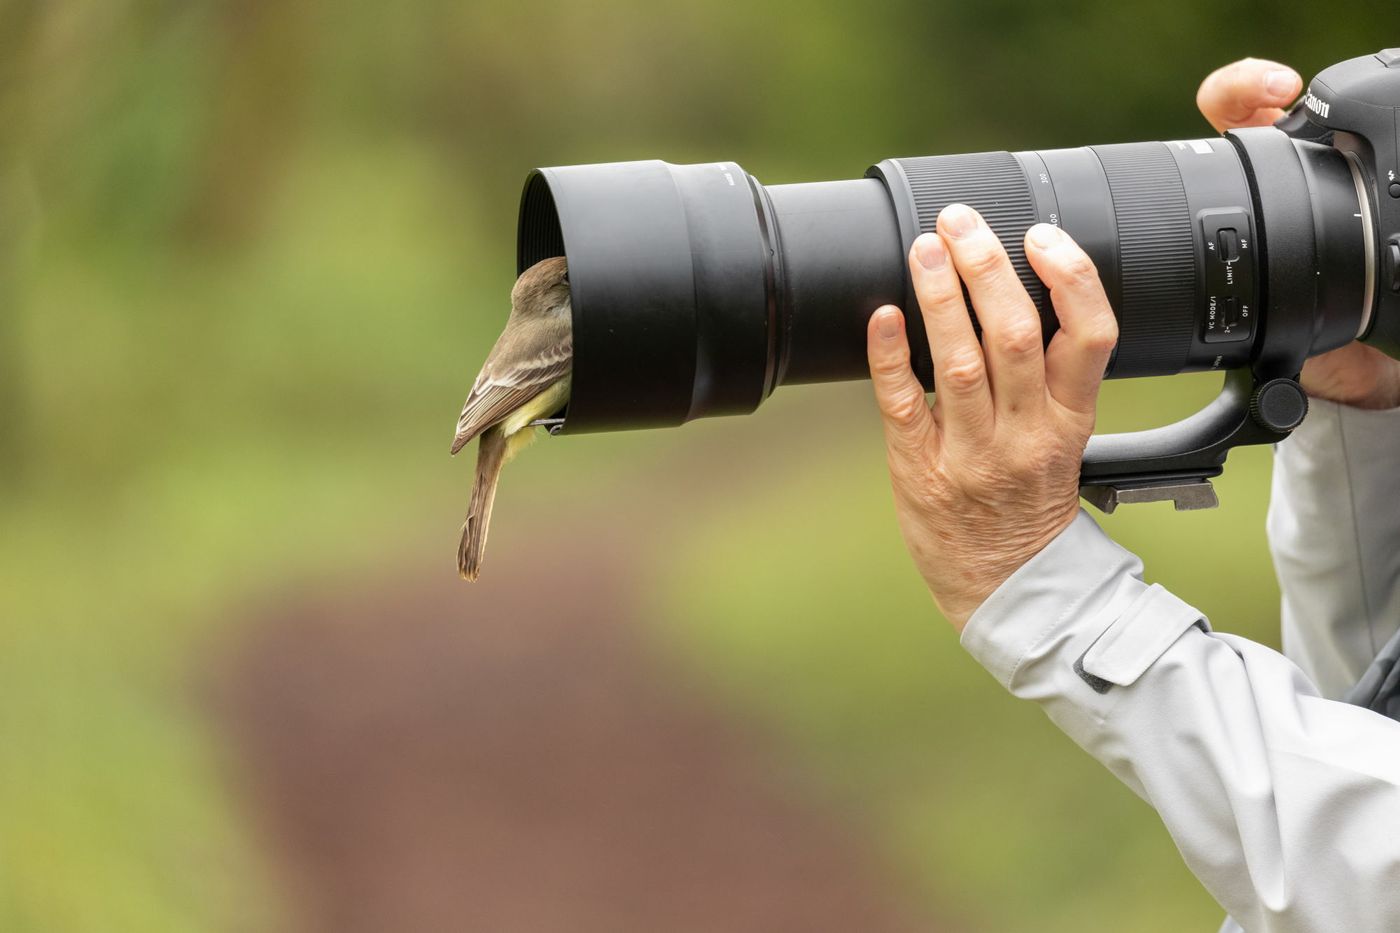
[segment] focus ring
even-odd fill
[[[903,170],[915,205],[919,233],[935,231],[938,214],[950,203],[963,203],[978,211],[1003,244],[1021,281],[1037,304],[1048,336],[1054,325],[1053,314],[1047,316],[1048,304],[1043,287],[1026,258],[1024,246],[1025,233],[1038,219],[1029,184],[1019,162],[1007,151],[909,158],[895,160]]]
[[[1116,376],[1178,373],[1187,365],[1194,333],[1195,284],[1194,241],[1187,198],[1177,165],[1164,142],[1151,142],[1090,147],[1102,163],[1113,201],[1120,247],[1121,306],[1119,310],[1119,344],[1110,372]]]

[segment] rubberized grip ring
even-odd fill
[[[1102,163],[1112,197],[1120,248],[1121,306],[1118,310],[1120,336],[1112,372],[1128,376],[1143,372],[1178,372],[1188,364],[1195,326],[1195,247],[1190,212],[1180,172],[1165,142],[1149,142],[1090,147]]]
[[[919,233],[935,231],[938,214],[951,203],[963,203],[978,211],[1003,244],[1019,278],[1037,305],[1047,340],[1056,326],[1056,319],[1049,307],[1044,288],[1025,255],[1024,240],[1026,231],[1037,222],[1038,217],[1029,182],[1020,164],[1008,151],[894,159],[903,170],[915,207]]]

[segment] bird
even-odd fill
[[[467,581],[479,578],[496,489],[502,468],[535,438],[534,421],[559,413],[569,399],[572,373],[572,305],[566,258],[552,257],[532,265],[519,276],[511,292],[511,311],[504,329],[488,355],[466,399],[451,446],[453,456],[474,438],[480,436],[474,482],[458,550],[458,574]]]

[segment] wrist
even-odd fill
[[[1377,383],[1371,391],[1351,400],[1336,400],[1353,407],[1368,410],[1384,410],[1400,407],[1400,367],[1392,365],[1386,367],[1378,374]]]
[[[1367,345],[1354,343],[1310,360],[1304,366],[1300,378],[1301,384],[1310,397],[1364,410],[1381,410],[1400,407],[1400,362]]]
[[[1391,378],[1365,391],[1357,392],[1305,388],[1309,397],[1363,410],[1386,410],[1400,407],[1400,379]]]
[[[1025,564],[1032,560],[1071,525],[1079,511],[1077,496],[1066,508],[1044,522],[1026,522],[1022,534],[1009,534],[965,551],[961,558],[952,562],[964,570],[951,579],[944,572],[926,579],[936,605],[959,633],[980,606]]]

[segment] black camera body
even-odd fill
[[[680,166],[654,161],[545,168],[531,172],[523,191],[518,232],[519,271],[549,256],[567,256],[572,290],[574,366],[570,405],[547,423],[552,431],[589,431],[676,425],[698,417],[751,412],[779,385],[863,378],[865,321],[882,303],[916,308],[905,260],[912,243],[950,202],[977,208],[1001,239],[1038,308],[1047,342],[1058,325],[1047,295],[1024,255],[1024,232],[1038,221],[1062,226],[1094,259],[1117,317],[1121,336],[1106,374],[1110,379],[1218,369],[1226,374],[1223,391],[1207,408],[1175,424],[1138,432],[1095,436],[1084,455],[1082,494],[1107,512],[1124,502],[1172,499],[1180,509],[1215,505],[1211,483],[1232,447],[1281,440],[1304,419],[1308,402],[1296,379],[1305,359],[1361,338],[1400,358],[1400,48],[1339,63],[1318,74],[1301,100],[1276,126],[1229,131],[1223,138],[889,159],[854,180],[766,186],[731,162]],[[930,389],[934,379],[919,314],[907,315],[916,372]]]
[[[1400,356],[1400,49],[1388,49],[1371,56],[1354,59],[1329,67],[1313,80],[1302,100],[1280,124],[1280,129],[1295,138],[1314,140],[1343,154],[1359,169],[1367,194],[1365,209],[1369,209],[1365,231],[1373,236],[1366,245],[1372,258],[1371,279],[1375,290],[1370,311],[1372,319],[1362,338],[1393,356]]]

